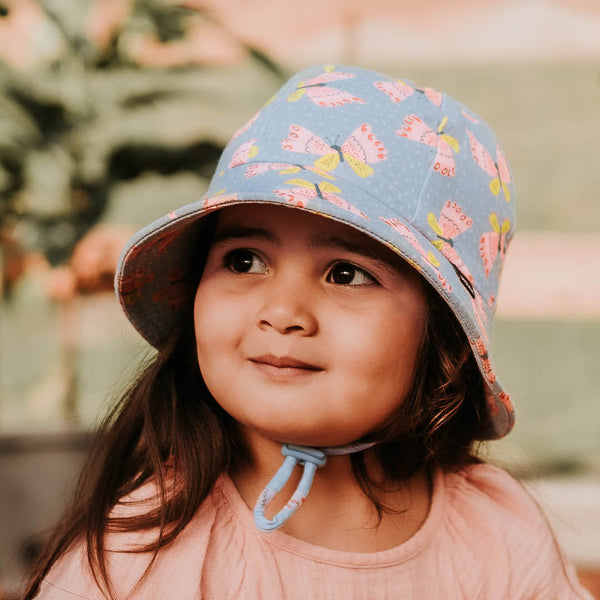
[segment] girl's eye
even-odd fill
[[[346,262],[341,262],[332,266],[327,275],[327,281],[338,285],[361,286],[376,283],[375,279],[366,272],[358,267]]]
[[[235,249],[226,254],[224,261],[225,265],[232,271],[236,273],[253,274],[265,274],[268,270],[267,266],[261,258],[255,253],[246,249]]]

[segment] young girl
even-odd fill
[[[206,197],[172,212],[138,233],[122,253],[116,291],[129,320],[159,352],[108,418],[84,473],[73,507],[55,533],[28,588],[26,599],[127,598],[161,599],[352,598],[474,599],[590,598],[561,553],[538,507],[510,475],[475,458],[476,441],[505,436],[513,425],[512,402],[495,374],[488,347],[500,271],[515,225],[512,177],[499,144],[481,118],[447,95],[363,69],[329,65],[312,68],[295,76],[234,136],[224,152]]]

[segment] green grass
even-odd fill
[[[491,452],[517,470],[551,472],[590,470],[600,472],[600,370],[597,365],[600,354],[600,322],[541,322],[497,321],[494,332],[494,360],[501,380],[510,392],[516,407],[517,419],[514,431],[504,440],[490,445]]]

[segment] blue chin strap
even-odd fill
[[[285,458],[283,463],[260,495],[254,509],[254,517],[256,526],[262,531],[269,532],[278,528],[290,518],[300,506],[310,491],[316,470],[327,462],[327,455],[343,455],[361,451],[376,445],[374,443],[352,444],[345,446],[319,449],[288,444],[283,445],[281,452]],[[286,484],[290,478],[297,463],[304,467],[301,479],[293,495],[283,508],[271,519],[267,519],[265,515],[265,509]]]

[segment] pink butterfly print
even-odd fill
[[[438,238],[431,242],[448,260],[454,267],[457,274],[462,283],[473,296],[474,294],[474,279],[466,265],[454,248],[454,238],[465,232],[472,226],[473,222],[462,210],[462,208],[455,202],[448,200],[443,207],[438,218],[431,212],[428,215],[428,222]]]
[[[246,178],[250,178],[270,171],[276,171],[291,167],[291,164],[285,163],[259,162],[261,163],[254,163],[248,166],[245,175]]]
[[[486,378],[490,384],[494,384],[496,380],[496,375],[492,367],[487,348],[486,344],[483,338],[479,337],[475,343],[476,348],[483,367]]]
[[[484,386],[485,390],[484,392],[490,414],[495,415],[499,414],[499,408],[497,402],[498,399],[504,407],[507,413],[510,421],[509,428],[514,424],[514,408],[510,396],[504,391],[500,391],[496,397],[490,386]]]
[[[245,163],[250,159],[256,156],[259,150],[255,143],[258,140],[255,138],[250,140],[249,140],[240,146],[234,153],[228,166],[230,168],[241,165]]]
[[[480,123],[478,122],[480,121],[465,111],[463,110],[461,110],[461,114],[467,119],[473,123],[476,124]]]
[[[254,114],[247,123],[238,130],[232,137],[233,139],[244,133],[250,129],[254,124],[262,112],[263,109],[270,104],[276,99],[277,95],[275,94]]]
[[[158,254],[163,254],[169,247],[173,241],[179,237],[183,230],[173,229],[165,232],[160,235],[154,242],[154,246]]]
[[[261,109],[255,113],[245,125],[244,125],[237,131],[233,134],[232,139],[234,139],[249,130],[256,121],[260,115],[262,109]]]
[[[510,397],[506,392],[503,391],[499,393],[499,398],[502,403],[508,412],[512,415],[513,415],[514,408]]]
[[[330,171],[336,168],[340,162],[346,161],[357,175],[364,177],[370,176],[374,171],[369,165],[387,159],[387,151],[383,144],[375,136],[370,125],[365,123],[355,129],[341,146],[336,143],[327,142],[309,130],[299,125],[292,124],[287,138],[282,141],[282,150],[321,155],[315,162],[315,166],[326,171]]]
[[[437,268],[440,264],[431,251],[427,252],[419,242],[413,232],[402,222],[397,217],[387,219],[380,217],[382,221],[391,227],[399,234],[406,239],[409,244],[415,248],[420,255],[434,267],[440,283],[448,292],[452,292],[452,287]]]
[[[334,179],[331,175],[322,169],[310,166],[291,163],[276,163],[265,162],[249,164],[245,174],[246,179],[271,171],[280,171],[281,174],[286,174],[297,173],[303,170],[313,172],[322,177],[329,179]]]
[[[433,167],[435,171],[447,177],[453,177],[455,174],[455,163],[453,154],[453,150],[459,153],[459,147],[458,142],[455,138],[443,133],[443,128],[448,120],[445,116],[436,133],[421,119],[416,114],[411,114],[404,119],[404,124],[402,128],[396,131],[397,135],[437,149],[437,153]]]
[[[474,314],[479,326],[484,339],[488,344],[489,340],[485,326],[485,322],[487,322],[487,316],[485,310],[482,296],[473,288],[472,292],[469,288],[468,289],[472,297],[472,303]]]
[[[490,189],[496,197],[502,188],[504,192],[506,201],[510,201],[510,191],[507,184],[511,182],[510,173],[507,162],[499,146],[496,146],[497,161],[495,163],[492,157],[482,144],[475,137],[468,129],[467,132],[473,157],[477,163],[492,179],[490,182]]]
[[[374,86],[381,91],[389,95],[393,102],[398,103],[408,98],[415,92],[414,88],[399,80],[392,82],[387,81],[381,82],[374,82]]]
[[[275,190],[278,196],[282,197],[291,205],[303,208],[306,207],[308,202],[317,199],[329,202],[339,207],[363,218],[369,219],[369,217],[353,205],[337,195],[341,190],[329,182],[314,183],[301,179],[293,179],[286,182],[297,187],[286,189],[279,189]]]
[[[235,202],[238,198],[236,194],[227,194],[222,191],[217,193],[217,194],[210,197],[206,198],[203,204],[203,207],[210,208],[218,206],[232,202]]]
[[[426,87],[422,89],[412,87],[400,80],[392,82],[387,81],[383,82],[375,82],[374,85],[381,91],[389,95],[393,102],[397,103],[406,99],[416,92],[422,93],[434,104],[440,108],[443,100],[443,94],[430,87]]]
[[[483,234],[480,239],[480,254],[483,260],[485,273],[487,278],[498,256],[499,257],[501,268],[505,257],[506,249],[506,238],[511,226],[509,220],[506,218],[500,226],[496,213],[491,213],[489,220],[492,226],[493,230]]]
[[[490,386],[486,385],[484,387],[484,395],[486,400],[486,404],[489,411],[490,415],[494,416],[499,414],[499,409],[496,400],[495,395]],[[502,391],[501,394],[506,394]]]
[[[428,99],[434,104],[440,108],[443,100],[443,94],[434,89],[430,87],[424,87],[423,91]],[[422,90],[417,89],[418,92]]]
[[[152,282],[155,278],[155,274],[147,271],[144,267],[140,267],[131,274],[126,277],[123,277],[119,283],[119,290],[125,306],[130,306],[136,304],[140,301],[142,288],[147,284]]]
[[[356,74],[329,71],[317,76],[298,83],[296,90],[289,95],[287,99],[290,102],[295,102],[305,95],[315,104],[325,107],[335,107],[342,106],[349,103],[359,103],[364,104],[365,100],[345,91],[327,85],[328,83],[356,77]]]

